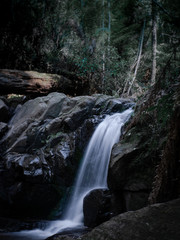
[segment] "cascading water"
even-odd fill
[[[107,188],[107,181],[108,167],[111,151],[114,144],[118,142],[121,133],[121,129],[123,125],[127,120],[132,112],[130,108],[122,113],[117,113],[111,116],[107,116],[99,125],[95,131],[89,143],[83,159],[82,164],[78,172],[77,176],[78,176],[75,184],[74,191],[68,204],[65,212],[64,219],[71,220],[72,222],[83,223],[83,200],[87,193],[93,189],[100,188]]]
[[[107,117],[99,124],[92,137],[88,145],[87,149],[83,158],[82,164],[77,174],[77,178],[75,183],[74,190],[66,207],[63,219],[58,221],[52,221],[50,225],[43,231],[38,229],[30,231],[23,231],[23,233],[34,235],[40,239],[44,239],[44,238],[66,229],[77,228],[83,226],[83,200],[87,193],[92,190],[98,188],[107,188],[107,178],[109,161],[112,147],[119,140],[121,132],[121,128],[128,119],[133,111],[132,109],[128,109],[121,113],[117,113],[113,115]]]
[[[124,124],[129,118],[133,111],[131,108],[121,113],[117,113],[113,115],[107,117],[99,124],[92,137],[89,143],[82,161],[82,165],[81,165],[77,174],[77,178],[74,187],[74,191],[66,207],[65,213],[62,221],[57,221],[51,224],[49,231],[54,233],[68,228],[72,228],[76,227],[83,226],[83,200],[87,193],[92,190],[98,188],[107,188],[107,181],[108,167],[110,158],[111,150],[114,144],[118,142],[121,133],[121,129]]]

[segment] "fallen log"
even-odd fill
[[[22,71],[18,70],[0,69],[0,95],[4,95],[13,93],[18,94],[36,96],[45,95],[51,92],[62,92],[74,96],[79,95],[83,95],[88,93],[88,81],[74,75],[71,76],[74,76],[70,79],[62,75],[53,74],[41,73],[34,71]]]

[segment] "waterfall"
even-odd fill
[[[87,193],[93,189],[100,188],[107,188],[107,178],[109,161],[112,148],[114,144],[118,142],[121,133],[121,129],[124,123],[126,122],[132,111],[130,108],[122,113],[117,113],[113,115],[107,117],[99,124],[92,137],[88,145],[87,149],[83,158],[82,165],[81,165],[77,175],[77,179],[75,183],[74,191],[67,206],[64,218],[78,223],[83,223],[83,200]]]
[[[99,124],[94,133],[89,143],[84,156],[82,160],[82,163],[77,174],[77,178],[74,186],[74,190],[67,204],[64,215],[62,220],[52,221],[48,228],[43,231],[38,229],[30,231],[32,235],[33,234],[37,237],[47,237],[54,234],[68,229],[82,227],[83,225],[83,200],[87,193],[92,190],[98,188],[107,188],[107,181],[108,167],[110,158],[111,150],[114,144],[117,143],[120,137],[122,127],[129,118],[133,111],[132,109],[128,109],[121,113],[116,113],[110,116],[108,116]],[[25,233],[27,234],[27,231],[23,231]]]
[[[88,145],[85,153],[80,167],[77,174],[77,178],[74,185],[74,190],[70,198],[65,211],[64,216],[62,221],[57,221],[54,225],[54,231],[56,227],[58,231],[67,228],[83,226],[83,199],[91,190],[99,188],[107,188],[107,181],[108,167],[110,158],[111,150],[114,144],[118,142],[121,133],[121,129],[124,124],[129,118],[133,110],[129,109],[121,113],[117,113],[107,117],[99,124],[94,133]],[[51,227],[53,228],[53,223]]]

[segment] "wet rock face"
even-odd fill
[[[150,138],[147,134],[146,124],[145,126],[138,127],[138,125],[128,131],[121,142],[115,144],[112,150],[110,162],[109,166],[108,179],[108,183],[109,187],[113,193],[114,205],[114,210],[116,214],[122,212],[140,209],[141,208],[147,206],[148,202],[148,197],[152,187],[153,178],[154,178],[155,167],[159,159],[160,145],[158,151],[153,149],[151,151],[149,140]]]
[[[89,194],[85,196],[83,203],[84,221],[84,225],[88,227],[94,227],[110,219],[111,215],[111,195],[109,190],[105,189],[94,189],[96,190],[92,190]]]
[[[9,114],[8,109],[9,111],[8,107],[3,100],[0,99],[0,122],[7,122],[9,118]]]
[[[108,221],[100,225],[95,228],[90,232],[79,237],[78,239],[85,240],[139,240],[146,240],[144,239],[152,240],[156,240],[160,239],[167,240],[179,240],[180,232],[180,199],[179,199],[165,203],[152,205],[135,211],[132,211],[117,215],[117,216],[112,218]],[[62,240],[64,239],[71,240],[75,239],[75,234],[67,235],[69,236],[63,235],[62,236],[58,234],[47,239],[54,240]]]
[[[6,123],[2,122],[0,122],[0,138],[4,136],[5,132],[8,130],[8,125]]]
[[[113,193],[114,204],[113,208],[115,214],[122,212],[136,210],[141,208],[147,206],[148,202],[148,198],[152,185],[154,173],[154,167],[151,161],[151,156],[148,154],[141,141],[141,136],[127,142],[126,141],[115,144],[112,151],[111,158],[109,166],[108,179],[108,184],[110,188]]]
[[[43,215],[43,217],[48,215],[52,209],[58,205],[67,188],[71,186],[80,160],[90,138],[96,126],[105,116],[111,112],[121,111],[127,108],[133,103],[127,99],[114,99],[109,96],[99,95],[85,96],[70,98],[61,93],[50,93],[48,96],[35,98],[24,103],[16,108],[15,114],[6,126],[2,126],[0,145],[1,152],[0,165],[0,210],[1,214],[11,216],[11,212],[17,215],[38,217]]]
[[[162,204],[157,204],[135,211],[131,211],[117,216],[112,218],[108,221],[102,224],[94,229],[89,233],[81,238],[83,240],[128,240],[134,239],[137,240],[141,240],[148,239],[155,240],[159,239],[168,240],[168,239],[177,240],[179,239],[180,231],[180,199],[178,199],[173,201]]]

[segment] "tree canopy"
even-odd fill
[[[26,70],[34,70],[43,72],[60,74],[64,71],[72,72],[79,76],[88,78],[91,84],[91,93],[96,92],[103,92],[109,94],[117,94],[132,95],[136,93],[143,93],[153,82],[158,80],[163,74],[164,84],[173,79],[176,79],[180,72],[179,64],[180,52],[180,34],[179,30],[180,20],[180,4],[178,0],[137,0],[74,0],[70,1],[66,0],[29,0],[25,1],[21,0],[1,0],[0,5],[0,29],[1,33],[0,46],[0,68],[4,68]]]

